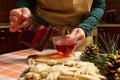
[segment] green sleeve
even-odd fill
[[[91,10],[91,11],[86,19],[76,27],[81,28],[85,31],[85,33],[87,37],[90,33],[96,26],[101,19],[104,13],[105,7],[105,0],[93,0],[93,4]]]
[[[36,0],[16,0],[16,6],[17,8],[26,7],[30,9],[32,11],[34,6],[36,2]]]

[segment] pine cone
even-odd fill
[[[117,55],[113,54],[109,54],[106,59],[106,62],[104,66],[105,73],[108,78],[108,80],[120,80],[120,56],[118,53]],[[116,51],[116,53],[117,53],[117,52]]]
[[[86,48],[84,52],[83,54],[82,52],[82,56],[86,56],[96,58],[98,58],[99,54],[99,49],[97,45],[91,44],[87,46],[86,47]]]
[[[106,57],[108,55],[100,53],[99,47],[97,45],[91,44],[88,46],[86,46],[86,50],[84,51],[80,57],[81,62],[82,61],[86,61],[89,62],[94,63],[97,68],[99,69],[101,74],[104,75],[104,67],[103,69],[104,65],[103,67],[104,63],[105,65]]]

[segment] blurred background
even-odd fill
[[[15,8],[16,2],[16,0],[0,0],[0,54],[1,54],[14,51],[23,49],[27,48],[26,46],[20,43],[18,39],[20,34],[21,33],[15,32],[17,33],[10,33],[9,30],[10,25],[9,24],[9,14],[11,9]],[[106,8],[105,13],[100,22],[97,26],[95,30],[94,29],[91,35],[92,36],[93,36],[94,41],[97,42],[101,43],[102,45],[102,43],[99,39],[101,38],[98,35],[98,33],[102,35],[103,35],[103,33],[111,35],[111,38],[114,32],[115,35],[119,35],[120,33],[120,0],[105,0],[106,2]],[[119,39],[118,40],[119,42]]]

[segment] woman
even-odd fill
[[[66,35],[73,39],[76,38],[77,40],[77,46],[81,46],[85,41],[87,36],[89,36],[90,32],[94,29],[100,20],[104,13],[105,7],[105,0],[17,0],[17,9],[13,9],[10,13],[10,25],[11,23],[10,31],[13,32],[17,31],[17,30],[25,27],[29,25],[29,19],[32,13],[33,14],[39,15],[39,16],[44,18],[53,24],[57,25],[56,28],[57,28],[63,33],[61,34],[65,34],[68,29],[71,33],[68,35]]]

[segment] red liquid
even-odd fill
[[[63,44],[55,44],[55,46],[57,50],[59,53],[60,54],[66,56],[73,52],[74,48],[76,44],[69,44],[65,45]]]
[[[49,41],[50,37],[56,33],[58,32],[53,28],[41,27],[43,28],[41,28],[37,30],[24,30],[21,34],[20,38],[20,42],[21,42],[26,45],[40,51],[42,51],[45,47]]]

